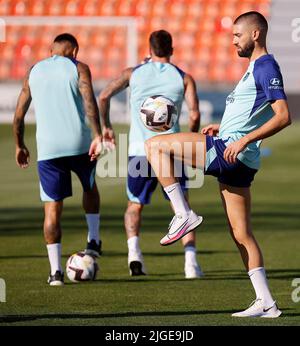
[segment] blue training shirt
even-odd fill
[[[225,140],[228,139],[226,145],[238,140],[245,135],[260,127],[269,120],[274,114],[271,104],[276,100],[282,99],[286,99],[280,67],[272,55],[266,54],[255,60],[250,62],[248,69],[236,87],[226,99],[226,106],[220,126],[219,137]],[[238,155],[239,160],[251,168],[258,169],[260,165],[260,152],[259,148],[261,143],[261,139],[248,145],[245,150]]]
[[[37,128],[36,137],[37,143],[38,161],[62,157],[78,155],[88,152],[91,141],[91,132],[85,121],[85,116],[82,97],[79,90],[78,83],[78,79],[77,62],[65,57],[55,55],[37,63],[32,69],[29,76],[29,85],[35,110]]]
[[[130,99],[131,123],[129,137],[129,156],[145,156],[144,142],[151,137],[160,134],[166,134],[178,132],[180,131],[178,120],[170,130],[162,133],[158,133],[151,131],[144,126],[140,116],[140,109],[142,104],[148,97],[156,95],[162,95],[167,97],[173,101],[177,106],[178,114],[180,114],[185,91],[184,82],[184,72],[174,65],[170,63],[149,62],[138,66],[133,71],[130,80]]]

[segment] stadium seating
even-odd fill
[[[231,26],[232,19],[241,13],[250,10],[257,10],[268,16],[270,9],[270,0],[151,0],[10,0],[0,0],[0,16],[114,16],[120,17],[135,16],[138,20],[138,57],[140,62],[148,53],[148,38],[151,31],[164,28],[173,34],[175,51],[173,61],[195,77],[198,81],[207,83],[234,82],[240,77],[241,72],[245,67],[246,61],[237,58],[235,51],[232,47]],[[103,27],[87,26],[80,26],[80,17],[76,26],[47,26],[47,20],[44,26],[37,27],[28,25],[6,26],[6,42],[0,44],[0,79],[18,79],[22,78],[26,70],[37,61],[49,55],[49,45],[57,33],[70,32],[77,36],[80,46],[79,59],[90,63],[95,79],[105,79],[115,77],[127,64],[127,42],[126,29],[112,26]]]

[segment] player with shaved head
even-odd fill
[[[234,24],[234,43],[237,48],[237,52],[240,57],[250,58],[255,48],[257,52],[265,51],[266,44],[266,40],[268,28],[268,24],[264,16],[257,12],[252,11],[241,15],[235,19]]]
[[[245,57],[249,59],[249,64],[248,68],[235,88],[227,98],[225,111],[222,118],[221,124],[211,124],[202,129],[201,134],[195,133],[184,133],[153,137],[146,142],[146,150],[148,159],[172,203],[175,213],[166,236],[161,239],[161,245],[170,245],[200,225],[194,213],[186,203],[181,189],[173,174],[166,176],[161,167],[172,167],[173,159],[182,160],[187,164],[200,167],[204,170],[205,174],[212,175],[218,179],[222,201],[229,225],[230,232],[238,248],[257,297],[247,310],[232,314],[236,317],[254,317],[277,318],[281,313],[269,290],[261,251],[252,231],[251,220],[251,201],[250,186],[260,166],[260,145],[262,140],[275,134],[291,124],[291,120],[283,85],[283,81],[279,66],[273,56],[267,52],[266,41],[268,26],[266,19],[259,12],[248,12],[241,15],[234,21],[233,30],[233,42],[240,57]],[[184,150],[185,143],[189,143],[190,151]],[[202,146],[203,150],[197,150],[197,145]]]

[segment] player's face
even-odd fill
[[[238,55],[241,57],[245,57],[250,58],[255,47],[255,43],[251,36],[251,31],[247,28],[245,24],[237,24],[233,26],[233,44],[236,46]]]

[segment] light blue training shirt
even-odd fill
[[[271,104],[276,100],[282,99],[286,99],[280,67],[272,55],[266,54],[255,60],[250,62],[249,66],[246,72],[235,88],[227,98],[225,111],[223,115],[220,127],[219,136],[224,140],[228,139],[226,145],[238,140],[245,135],[260,127],[269,120],[274,114]],[[244,151],[238,155],[238,159],[250,168],[258,169],[260,165],[260,149],[261,139],[248,145]]]
[[[62,157],[78,155],[88,152],[91,141],[91,132],[85,121],[85,116],[82,97],[79,90],[78,81],[77,61],[61,56],[55,55],[37,63],[31,70],[29,77],[29,85],[34,106],[37,126],[36,134],[38,158],[38,161]]]
[[[162,95],[172,100],[176,105],[179,114],[180,114],[185,91],[184,84],[184,72],[174,65],[170,63],[148,62],[138,66],[133,71],[130,80],[130,102],[131,122],[129,138],[129,156],[145,156],[144,142],[148,139],[159,134],[168,134],[178,132],[180,131],[178,120],[171,129],[166,132],[158,133],[151,131],[145,127],[140,117],[140,109],[142,104],[149,96]]]

